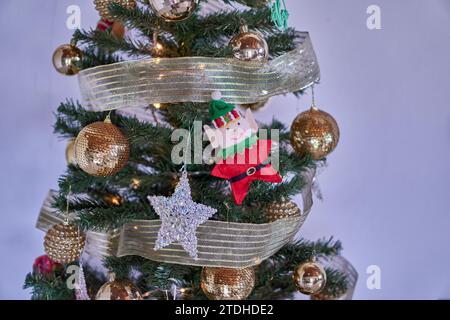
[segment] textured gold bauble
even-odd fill
[[[96,300],[143,300],[142,295],[138,288],[130,281],[126,280],[115,280],[115,275],[110,273],[109,281],[102,286],[99,290],[96,295]]]
[[[70,263],[78,259],[84,247],[85,241],[85,236],[82,232],[81,233],[76,225],[68,223],[62,223],[54,226],[45,234],[44,244],[45,252],[53,261],[64,264]]]
[[[304,294],[311,295],[320,293],[325,287],[326,283],[326,273],[323,267],[319,263],[315,262],[306,262],[299,265],[294,272],[293,277],[294,283],[299,291]]]
[[[301,212],[300,208],[292,201],[286,198],[282,198],[280,201],[274,202],[268,205],[266,209],[266,215],[269,222],[273,222],[277,220],[286,218],[291,217],[300,216]]]
[[[128,9],[134,9],[136,6],[136,1],[134,0],[94,0],[95,7],[99,13],[101,17],[110,21],[114,21],[115,20],[113,16],[110,14],[108,6],[112,3],[116,3]]]
[[[251,293],[255,284],[255,273],[252,267],[239,269],[204,267],[201,274],[201,287],[206,296],[211,300],[242,300],[247,298]]]
[[[309,154],[315,161],[323,158],[330,154],[336,147],[339,141],[340,133],[337,123],[331,115],[314,107],[298,115],[293,122],[291,129],[291,143],[295,151],[302,156]]]
[[[254,32],[249,32],[247,26],[243,25],[241,29],[240,33],[230,40],[230,44],[235,58],[244,61],[263,61],[267,60],[269,55],[269,51],[267,43],[264,38],[260,35]]]
[[[95,176],[110,176],[115,174],[121,170],[128,162],[130,149],[128,141],[118,127],[107,121],[93,123],[85,127],[79,134],[75,143],[75,151],[76,161],[79,167],[88,174]]]
[[[83,56],[81,50],[74,46],[69,44],[65,44],[58,47],[55,51],[52,58],[53,64],[57,72],[69,76],[75,75],[79,73],[80,69],[80,64]]]
[[[169,22],[176,21],[181,21],[186,19],[190,17],[195,11],[197,7],[198,0],[148,0],[151,6],[157,16]]]
[[[247,109],[249,109],[253,111],[260,111],[266,107],[266,106],[269,101],[269,99],[266,100],[254,103],[248,104],[244,104],[238,105],[242,108],[246,110]]]
[[[76,165],[75,150],[75,139],[73,138],[68,141],[65,152],[65,156],[67,164],[72,165]]]

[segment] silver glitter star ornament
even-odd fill
[[[161,227],[159,231],[157,240],[155,244],[155,250],[161,249],[175,242],[181,244],[184,250],[194,259],[198,259],[196,230],[199,225],[205,222],[217,212],[217,210],[208,206],[193,202],[191,195],[191,190],[186,171],[184,171],[175,191],[171,197],[155,196],[149,196],[148,199],[161,220]]]

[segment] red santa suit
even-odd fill
[[[233,156],[229,156],[227,159],[223,159],[216,164],[211,174],[216,177],[226,179],[230,182],[233,196],[236,204],[241,205],[245,198],[252,181],[258,180],[275,183],[280,183],[283,179],[270,163],[271,140],[257,140],[257,143],[251,147],[245,149],[243,153],[237,153]]]

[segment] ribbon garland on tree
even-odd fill
[[[246,104],[264,101],[273,96],[299,91],[312,85],[320,80],[320,71],[317,59],[308,33],[299,31],[297,40],[298,44],[294,50],[266,62],[251,62],[228,58],[196,57],[166,58],[146,59],[122,62],[85,69],[79,73],[79,79],[80,89],[86,108],[93,111],[104,111],[132,107],[144,107],[157,103],[173,103],[190,102],[209,103],[211,91],[221,91],[224,99],[229,103],[236,104]]]

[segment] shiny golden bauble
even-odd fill
[[[245,300],[251,293],[255,284],[255,273],[252,267],[239,269],[204,267],[201,274],[201,287],[206,296],[211,300]]]
[[[253,111],[260,111],[266,107],[269,100],[269,99],[266,100],[254,103],[248,104],[244,104],[238,105],[242,108],[246,110],[247,109],[249,109]]]
[[[67,164],[76,166],[75,149],[75,139],[70,139],[67,144],[65,152],[65,156]]]
[[[312,159],[319,160],[330,154],[336,147],[339,141],[340,135],[339,128],[334,118],[329,114],[314,107],[298,115],[293,122],[291,129],[291,143],[295,151],[302,156],[307,155],[311,155]]]
[[[69,223],[62,223],[54,226],[46,233],[44,241],[44,246],[46,254],[54,261],[59,263],[66,264],[70,263],[78,259],[84,247],[85,241],[85,235],[80,231],[76,225]]]
[[[294,272],[293,277],[294,283],[299,291],[304,294],[309,295],[317,294],[321,292],[325,288],[326,282],[326,273],[323,267],[319,263],[315,262],[306,262],[299,265]]]
[[[115,174],[121,170],[128,162],[130,149],[128,141],[120,129],[108,121],[93,123],[85,127],[79,134],[75,143],[75,151],[76,161],[79,167],[88,174],[95,176],[110,176]]]
[[[55,50],[52,58],[53,64],[57,72],[64,75],[70,76],[78,74],[80,70],[80,64],[83,56],[81,51],[76,46],[68,44],[64,44],[66,45],[62,45]]]
[[[112,3],[116,3],[128,9],[134,9],[136,6],[136,1],[134,0],[94,0],[95,7],[99,13],[101,17],[110,21],[115,21],[115,18],[110,14],[109,9],[109,5]]]
[[[266,215],[269,222],[273,222],[277,220],[292,217],[296,217],[301,215],[301,211],[299,207],[292,201],[286,198],[282,198],[280,201],[274,202],[268,205],[266,209]]]
[[[195,11],[197,7],[198,0],[148,0],[151,6],[157,16],[169,22],[177,21],[181,21],[186,19],[190,17]]]
[[[254,32],[249,32],[247,26],[242,26],[240,33],[230,40],[230,44],[235,58],[244,61],[263,61],[267,60],[269,55],[269,51],[267,43],[264,38],[260,35]]]
[[[95,300],[143,300],[142,295],[138,288],[130,281],[126,280],[115,280],[115,276],[113,273],[109,275],[109,281],[102,286],[97,293]]]

